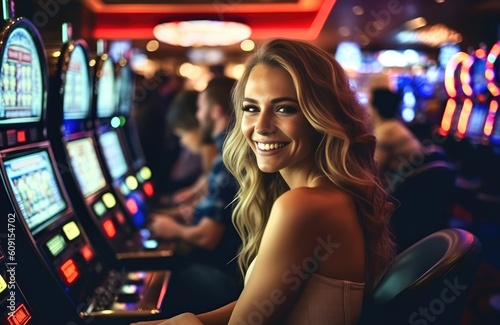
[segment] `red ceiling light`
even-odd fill
[[[125,35],[130,39],[151,39],[153,35],[153,28],[160,22],[166,22],[198,20],[202,19],[218,21],[244,21],[252,30],[252,39],[257,40],[290,35],[294,38],[299,39],[312,40],[316,39],[335,4],[337,0],[300,0],[284,2],[266,3],[238,3],[237,5],[223,4],[218,5],[214,2],[208,1],[204,4],[195,5],[185,4],[142,4],[138,2],[134,4],[119,4],[112,5],[106,4],[101,0],[82,0],[95,14],[93,33],[93,38],[114,39],[121,38]]]

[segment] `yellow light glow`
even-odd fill
[[[468,98],[464,100],[462,111],[461,111],[459,119],[457,128],[458,134],[459,137],[463,137],[467,129],[468,124],[473,104],[471,100]]]
[[[72,240],[80,235],[80,231],[77,224],[73,221],[70,222],[66,224],[62,227],[63,231],[68,239],[69,240],[71,241]]]
[[[244,70],[245,69],[244,64],[236,64],[231,70],[232,74],[235,79],[240,79],[243,74]]]
[[[441,123],[441,129],[444,133],[446,135],[449,131],[451,127],[451,123],[456,107],[456,102],[453,98],[449,98],[451,99],[448,99]]]
[[[406,22],[405,27],[410,30],[414,30],[423,27],[427,25],[427,22],[425,18],[421,17],[416,17],[418,18],[415,18]]]
[[[198,79],[202,72],[200,67],[196,65],[194,65],[188,62],[184,62],[179,68],[179,73],[180,75],[189,79]]]
[[[127,186],[130,190],[134,190],[138,188],[138,182],[135,176],[131,175],[125,179],[125,182]]]
[[[492,100],[490,104],[490,106],[488,114],[483,131],[484,135],[488,138],[491,134],[493,129],[495,117],[498,109],[499,104],[496,100]]]
[[[159,42],[156,40],[150,40],[146,45],[146,50],[150,52],[154,52],[154,51],[158,50],[159,46]]]
[[[141,168],[139,172],[143,180],[149,180],[152,176],[152,172],[150,168],[146,166],[145,166]]]
[[[113,194],[109,192],[107,193],[105,193],[102,197],[102,199],[106,207],[109,209],[113,208],[116,204],[116,200]]]
[[[255,47],[255,43],[251,40],[248,39],[241,42],[240,46],[243,51],[252,51]]]

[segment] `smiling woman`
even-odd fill
[[[260,170],[270,173],[280,171],[292,175],[311,162],[310,157],[314,157],[314,151],[320,140],[320,135],[306,119],[299,105],[291,76],[281,68],[259,65],[252,71],[247,82],[242,110],[244,111],[241,124],[241,129],[254,153]]]
[[[244,73],[234,90],[235,121],[224,147],[224,162],[240,184],[233,215],[233,220],[244,243],[237,260],[245,276],[245,287],[238,300],[217,310],[194,317],[186,314],[165,321],[160,324],[217,324],[356,324],[360,314],[364,295],[371,292],[376,281],[394,254],[394,247],[388,226],[388,220],[392,207],[378,177],[378,170],[373,157],[375,141],[368,125],[368,115],[357,99],[342,68],[330,54],[305,42],[281,39],[266,42],[249,60]]]

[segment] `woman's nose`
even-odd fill
[[[270,134],[275,132],[276,130],[275,118],[272,114],[262,112],[259,116],[258,120],[256,122],[255,129],[257,133],[262,134]]]

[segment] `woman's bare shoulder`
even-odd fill
[[[327,188],[314,188],[302,187],[287,191],[278,198],[273,206],[273,214],[281,215],[288,220],[305,221],[312,221],[316,222],[320,219],[327,218],[330,222],[336,219],[342,220],[350,216],[355,216],[355,209],[354,202],[351,196],[347,193],[337,189]]]

